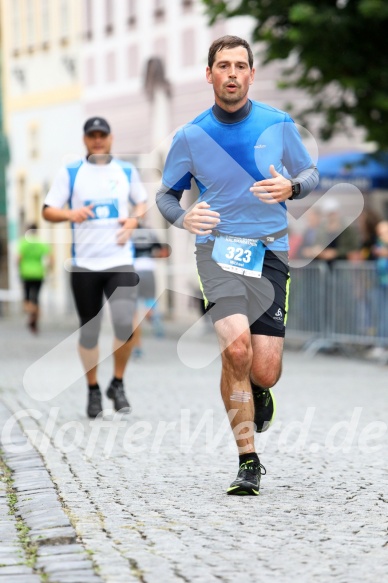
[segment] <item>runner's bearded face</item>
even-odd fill
[[[112,134],[107,134],[103,132],[99,131],[94,131],[84,136],[84,141],[87,151],[88,155],[109,155],[111,151],[112,141]]]
[[[226,48],[216,53],[215,60],[211,69],[207,66],[206,75],[208,83],[212,84],[215,95],[215,100],[218,105],[223,108],[230,111],[234,111],[242,107],[247,102],[249,86],[253,83],[254,79],[255,69],[250,69],[247,50],[243,47],[237,47],[229,49]]]

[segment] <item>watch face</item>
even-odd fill
[[[300,193],[300,184],[298,183],[294,183],[292,186],[292,195],[295,196],[299,195]]]

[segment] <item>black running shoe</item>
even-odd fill
[[[38,332],[38,327],[37,320],[33,315],[28,322],[28,327],[33,334],[37,334]]]
[[[243,463],[240,465],[237,477],[231,484],[227,491],[227,495],[259,495],[260,483],[261,475],[265,475],[266,471],[263,465],[258,461],[252,460]]]
[[[263,390],[252,387],[253,398],[255,411],[254,420],[256,427],[256,432],[260,433],[266,431],[272,423],[276,413],[276,402],[273,394],[270,389]]]
[[[89,390],[88,404],[87,409],[87,414],[90,418],[94,418],[98,416],[102,411],[102,402],[101,397],[102,399],[101,391],[98,389]]]
[[[107,396],[114,401],[114,407],[116,411],[120,411],[124,413],[130,413],[131,409],[130,405],[124,391],[124,386],[122,381],[118,381],[113,379],[107,391]]]

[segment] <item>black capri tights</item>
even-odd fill
[[[43,281],[44,280],[24,280],[23,285],[24,283],[24,300],[33,303],[31,304],[39,305],[39,297],[40,291]]]
[[[133,319],[136,307],[137,285],[140,279],[131,266],[121,266],[106,270],[97,272],[74,267],[71,276],[71,285],[80,322],[80,343],[84,348],[91,349],[97,345],[101,325],[103,301],[105,295],[109,303],[115,336],[119,340],[125,342],[133,335]]]

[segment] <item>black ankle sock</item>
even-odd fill
[[[121,378],[117,378],[115,375],[113,378],[113,381],[120,383],[124,382],[123,381],[123,379]]]
[[[249,453],[243,454],[239,456],[239,463],[240,465],[243,463],[250,461],[254,461],[259,462],[259,459],[257,453],[253,452]]]
[[[88,385],[89,390],[99,390],[99,385],[97,384],[93,384],[95,385]]]

